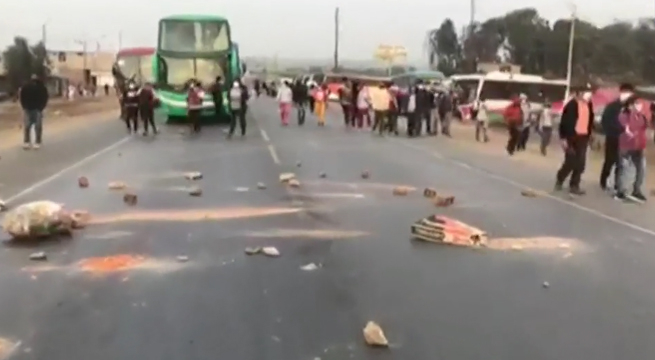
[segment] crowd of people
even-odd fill
[[[370,128],[381,135],[388,134],[399,135],[399,119],[404,119],[406,123],[405,128],[409,137],[417,137],[421,135],[424,127],[428,135],[437,136],[440,130],[445,136],[451,136],[449,124],[452,118],[458,115],[458,97],[455,92],[443,90],[436,86],[425,84],[420,81],[404,93],[390,82],[381,82],[375,85],[366,85],[344,78],[338,93],[338,103],[341,109],[344,125],[349,128]],[[316,114],[319,126],[325,125],[325,112],[328,105],[328,85],[298,81],[294,82],[284,81],[278,86],[271,84],[264,84],[264,90],[278,101],[281,122],[283,126],[288,125],[291,112],[295,107],[299,125],[304,125],[307,109]],[[484,134],[484,141],[489,141],[486,132],[486,123],[482,123],[481,134]]]
[[[611,193],[615,199],[645,202],[647,198],[642,190],[645,175],[647,132],[650,122],[642,110],[642,105],[635,93],[634,86],[627,84],[621,84],[618,98],[606,106],[601,117],[601,130],[605,138],[604,151],[604,160],[599,182],[602,189]],[[585,195],[586,191],[581,186],[581,177],[585,170],[588,150],[593,141],[595,116],[592,101],[592,89],[588,86],[572,88],[573,96],[564,104],[558,128],[559,141],[564,153],[564,160],[555,177],[555,191],[561,191],[567,178],[569,192],[574,195]],[[534,125],[541,136],[540,146],[542,154],[546,154],[553,132],[553,116],[549,102],[545,101],[543,109],[534,116],[524,95],[518,95],[504,111],[504,117],[509,134],[506,149],[509,155],[525,149],[530,129]],[[628,177],[630,167],[634,168],[634,176],[630,185]],[[612,170],[614,174],[612,186],[608,183]]]

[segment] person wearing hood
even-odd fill
[[[125,115],[124,119],[126,123],[127,127],[128,133],[132,133],[136,134],[138,131],[138,126],[139,104],[140,103],[139,90],[135,82],[130,80],[127,85],[124,91],[123,96],[123,105],[125,109]]]
[[[624,107],[626,101],[631,97],[634,92],[634,86],[630,84],[621,84],[619,88],[619,97],[615,100],[607,105],[602,113],[601,122],[602,130],[605,136],[604,155],[604,160],[600,176],[600,186],[603,190],[607,190],[607,181],[614,168],[614,179],[615,191],[620,190],[615,187],[618,184],[621,170],[621,165],[619,161],[619,138],[623,132],[623,128],[620,123],[619,118],[621,111]]]
[[[642,191],[642,187],[645,175],[645,151],[647,140],[648,121],[646,117],[642,112],[642,105],[635,95],[631,95],[624,103],[619,117],[619,121],[622,131],[619,137],[619,157],[618,162],[621,170],[625,169],[630,165],[634,166],[635,172],[632,188],[630,193],[626,192],[627,175],[625,171],[619,171],[618,181],[616,185],[617,192],[615,198],[623,200],[627,198],[639,202],[645,202],[646,198]]]
[[[205,93],[201,86],[199,82],[192,78],[188,83],[187,98],[187,112],[192,132],[200,133],[201,129],[200,119]]]
[[[555,190],[559,191],[562,189],[564,181],[570,176],[569,187],[569,192],[573,195],[584,195],[586,192],[580,187],[582,175],[585,169],[587,150],[594,123],[594,114],[591,102],[592,92],[587,86],[579,89],[573,98],[567,102],[563,109],[559,126],[559,134],[560,142],[565,154],[564,160],[556,176]]]
[[[242,138],[246,133],[246,123],[247,103],[249,96],[248,89],[239,80],[235,80],[228,94],[229,103],[231,115],[228,135],[228,139],[232,137],[236,128],[237,122],[238,120]]]
[[[41,145],[42,137],[43,111],[47,105],[49,98],[48,90],[45,85],[36,75],[32,75],[30,80],[19,89],[19,98],[21,106],[24,112],[24,122],[23,126],[24,136],[23,148],[28,149],[32,147],[37,150]],[[31,131],[34,126],[36,140],[34,144],[31,143]]]
[[[515,153],[521,134],[521,128],[523,121],[523,116],[520,97],[514,96],[511,103],[505,109],[503,115],[508,129],[509,135],[508,141],[506,147],[507,152],[510,156]]]

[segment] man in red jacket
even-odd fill
[[[520,130],[523,120],[523,116],[521,106],[520,98],[517,96],[513,96],[511,104],[506,107],[504,111],[504,118],[507,125],[509,134],[509,138],[506,147],[507,152],[510,156],[514,154],[519,141],[521,132]]]

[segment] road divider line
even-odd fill
[[[270,154],[275,164],[279,165],[281,163],[277,153],[274,146],[271,144],[269,144],[268,147]]]
[[[474,171],[482,175],[487,177],[520,189],[532,188],[533,187],[503,176],[466,164],[469,166],[462,166],[463,162],[445,157],[438,153],[434,153],[429,150],[416,145],[410,144],[394,139],[390,140],[410,149],[421,152],[440,159],[450,162],[470,171]],[[621,219],[612,216],[599,211],[571,201],[569,201],[544,191],[541,196],[587,213],[592,215],[643,233],[655,237],[655,231],[643,227]]]
[[[265,130],[260,128],[260,132],[262,137],[266,142],[270,142],[270,137],[269,139],[268,135]]]
[[[117,148],[131,139],[132,138],[128,136],[108,146],[77,161],[70,165],[63,168],[57,172],[31,185],[17,193],[4,200],[8,202],[11,202],[31,193],[36,190],[59,178],[63,175],[82,166],[87,163],[104,154]]]

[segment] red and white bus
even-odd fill
[[[136,47],[132,48],[127,48],[120,50],[117,54],[114,66],[114,75],[118,83],[119,78],[128,79],[132,78],[139,83],[154,81],[154,76],[152,68],[153,61],[153,57],[155,54],[155,47]]]

